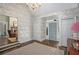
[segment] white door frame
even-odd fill
[[[47,37],[45,38],[49,39],[49,23],[57,23],[57,34],[58,34],[58,25],[58,21],[50,20],[49,19],[46,23],[47,26],[45,27],[48,27],[48,35],[46,35]],[[56,38],[59,36],[57,35],[56,34]],[[58,40],[57,38],[56,41]]]

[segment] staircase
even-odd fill
[[[15,43],[4,45],[5,46],[0,46],[0,52],[2,52],[9,49],[19,46],[20,46],[20,43],[19,42],[15,42]]]

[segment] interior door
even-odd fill
[[[49,23],[48,31],[49,39],[50,40],[57,41],[57,23],[56,22],[53,22]]]

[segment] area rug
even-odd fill
[[[12,51],[7,53],[4,54],[6,55],[64,55],[64,51],[57,48],[52,47],[48,46],[35,42],[34,42],[30,44],[25,46]]]

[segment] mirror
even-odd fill
[[[17,18],[16,17],[12,17],[3,15],[0,15],[0,46],[1,46],[13,43],[18,41],[18,27]]]

